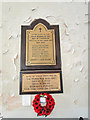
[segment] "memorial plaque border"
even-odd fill
[[[20,62],[21,60],[20,65],[20,71],[21,71],[25,70],[23,71],[31,70],[61,70],[61,59],[60,46],[60,42],[59,29],[59,25],[51,25],[46,21],[42,19],[37,19],[30,24],[31,25],[26,26],[22,25],[24,26],[21,26],[21,56],[20,60],[21,58]],[[40,65],[26,66],[26,30],[30,30],[28,29],[33,30],[31,29],[35,28],[33,27],[39,23],[40,23],[44,24],[48,29],[54,29],[55,31],[55,44],[56,58],[56,65]]]

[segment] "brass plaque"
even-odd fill
[[[56,61],[55,48],[55,30],[53,29],[47,29],[47,28],[44,24],[40,23],[39,23],[32,29],[34,30],[26,30],[26,66],[39,65],[56,65]]]
[[[60,79],[60,73],[37,73],[35,74],[22,74],[22,92],[34,92],[39,91],[37,92],[44,91],[60,91],[61,90]]]

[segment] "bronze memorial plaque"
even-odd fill
[[[26,64],[27,66],[34,65],[56,65],[55,49],[55,33],[54,29],[52,29],[48,30],[46,26],[44,24],[40,23],[36,25],[33,29],[34,30],[26,30]]]
[[[34,74],[23,74],[22,77],[22,90],[23,92],[34,91],[47,91],[45,90],[50,91],[57,90],[55,91],[61,90],[60,85],[60,74],[58,73],[38,73]]]
[[[34,21],[33,21],[30,26],[21,26],[21,55],[20,74],[20,94],[32,94],[48,92],[49,93],[63,93],[62,80],[61,60],[60,49],[59,29],[59,25],[51,25],[46,21],[42,19],[38,19]]]

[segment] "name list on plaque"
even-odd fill
[[[40,73],[36,74],[23,74],[22,77],[22,81],[23,79],[22,84],[22,90],[23,92],[32,91],[51,91],[56,90],[57,91],[61,89],[60,86],[60,74],[58,73]]]

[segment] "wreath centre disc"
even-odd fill
[[[34,99],[33,101],[33,105],[34,109],[38,116],[39,116],[46,115],[44,116],[50,115],[50,114],[53,110],[55,103],[54,99],[53,98],[50,94],[46,93],[42,94],[41,92],[41,94],[37,94]]]
[[[40,100],[41,106],[46,106],[46,97],[40,97]]]

